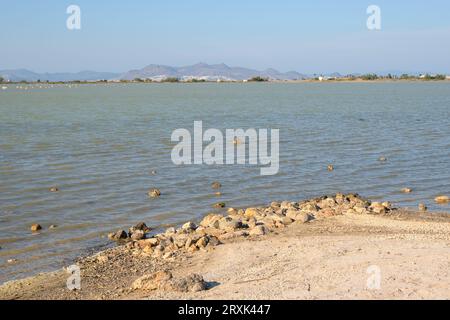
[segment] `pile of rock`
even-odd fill
[[[237,210],[230,207],[227,216],[213,213],[206,216],[198,225],[189,221],[179,228],[171,227],[164,232],[147,239],[143,230],[144,224],[140,224],[130,229],[128,233],[122,230],[115,234],[111,234],[110,238],[115,240],[126,239],[130,241],[127,245],[135,254],[155,258],[170,258],[177,252],[181,251],[194,252],[200,250],[206,250],[228,240],[240,237],[255,237],[265,235],[276,229],[283,228],[294,223],[307,223],[314,220],[345,214],[385,214],[392,210],[392,205],[388,202],[371,202],[355,194],[337,194],[333,196],[326,196],[305,201],[295,202],[272,202],[268,207],[257,207]]]
[[[108,238],[111,240],[115,241],[126,240],[132,240],[136,241],[147,238],[146,237],[146,233],[147,233],[152,230],[143,222],[139,223],[133,227],[129,228],[128,234],[126,231],[122,230],[118,230],[117,232],[108,234]]]

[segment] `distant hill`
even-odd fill
[[[344,76],[337,72],[326,74],[303,74],[295,71],[283,72],[270,68],[261,71],[242,67],[231,67],[225,64],[213,64],[199,63],[192,65],[179,67],[151,64],[141,69],[131,70],[123,74],[108,72],[84,71],[76,73],[37,73],[26,69],[0,70],[0,76],[6,80],[17,82],[22,81],[69,81],[124,80],[147,79],[158,81],[166,78],[173,77],[183,80],[196,79],[202,79],[207,81],[226,80],[246,80],[257,76],[274,80],[298,80],[315,78],[320,75],[333,78],[340,78]],[[385,76],[389,74],[398,76],[404,73],[415,75],[422,74],[417,72],[385,71],[376,74]],[[353,75],[361,75],[358,73],[353,73]]]
[[[84,81],[107,80],[118,77],[121,74],[106,72],[83,71],[76,73],[37,73],[24,69],[16,69],[12,70],[0,70],[0,76],[7,80],[16,82],[23,81],[39,81],[37,80],[46,81],[75,81],[77,80]]]
[[[211,65],[204,63],[199,63],[191,66],[175,67],[153,64],[141,69],[129,71],[119,77],[119,79],[129,80],[133,80],[137,78],[146,79],[158,80],[169,77],[176,77],[180,79],[186,79],[193,78],[209,80],[245,80],[257,76],[269,78],[273,80],[293,80],[309,78],[307,75],[304,75],[294,71],[283,73],[273,69],[269,69],[261,71],[240,67],[231,67],[225,64],[215,64]]]

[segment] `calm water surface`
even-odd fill
[[[143,221],[156,228],[196,219],[213,210],[210,206],[221,199],[231,208],[265,204],[273,200],[298,200],[334,192],[357,192],[372,199],[387,199],[398,205],[415,208],[422,201],[435,211],[449,211],[450,207],[433,205],[434,196],[450,193],[450,82],[431,83],[244,84],[127,84],[87,86],[19,89],[11,85],[0,94],[0,282],[58,268],[69,263],[79,255],[109,245],[104,235],[111,231]],[[174,166],[170,159],[172,131],[178,128],[192,129],[194,120],[203,120],[204,128],[280,128],[280,170],[277,176],[261,176],[258,166]],[[222,183],[222,198],[214,196],[209,184],[216,180]],[[156,186],[162,190],[161,199],[148,199],[146,191]],[[29,229],[32,223],[40,223],[45,229],[34,236]],[[410,186],[415,192],[403,195],[399,189]],[[50,186],[58,186],[60,193],[49,193]],[[325,169],[331,162],[336,170],[330,173]],[[377,160],[382,155],[389,159],[383,164]],[[48,230],[50,224],[58,225],[58,229]],[[7,259],[18,259],[16,263],[7,263]]]

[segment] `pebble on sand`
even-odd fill
[[[39,224],[33,224],[30,229],[31,229],[31,231],[35,232],[41,230],[42,228],[43,227]]]

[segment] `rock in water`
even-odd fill
[[[212,189],[220,189],[222,187],[221,183],[217,182],[213,182],[211,185]]]
[[[43,227],[39,224],[33,224],[31,227],[31,231],[35,232],[41,230],[42,228]]]
[[[145,232],[141,230],[136,230],[130,235],[132,236],[130,236],[132,240],[136,241],[141,240],[145,238]]]
[[[427,206],[425,204],[421,203],[420,203],[418,207],[419,207],[419,210],[424,212],[428,210]]]
[[[115,233],[112,233],[108,234],[108,238],[111,240],[116,241],[126,239],[128,238],[128,234],[123,230],[119,230]]]
[[[212,206],[215,208],[223,208],[227,205],[223,202],[220,202],[215,204]]]
[[[161,195],[161,193],[159,189],[154,188],[154,189],[149,190],[148,192],[148,196],[154,198],[160,197]]]
[[[408,188],[403,188],[401,191],[404,193],[411,193],[412,191],[412,189]]]
[[[450,202],[450,198],[447,196],[439,196],[435,198],[435,202],[440,203],[438,204],[442,204]]]
[[[57,192],[60,190],[56,187],[52,187],[48,190],[51,192]]]
[[[130,228],[129,229],[129,233],[131,234],[138,230],[143,231],[145,233],[151,231],[151,227],[150,229],[144,222],[141,222]]]
[[[327,168],[329,172],[330,170],[330,172],[334,170],[334,166],[332,165],[328,165]]]
[[[387,158],[383,156],[382,155],[379,159],[379,161],[384,162],[388,161],[387,160]]]

